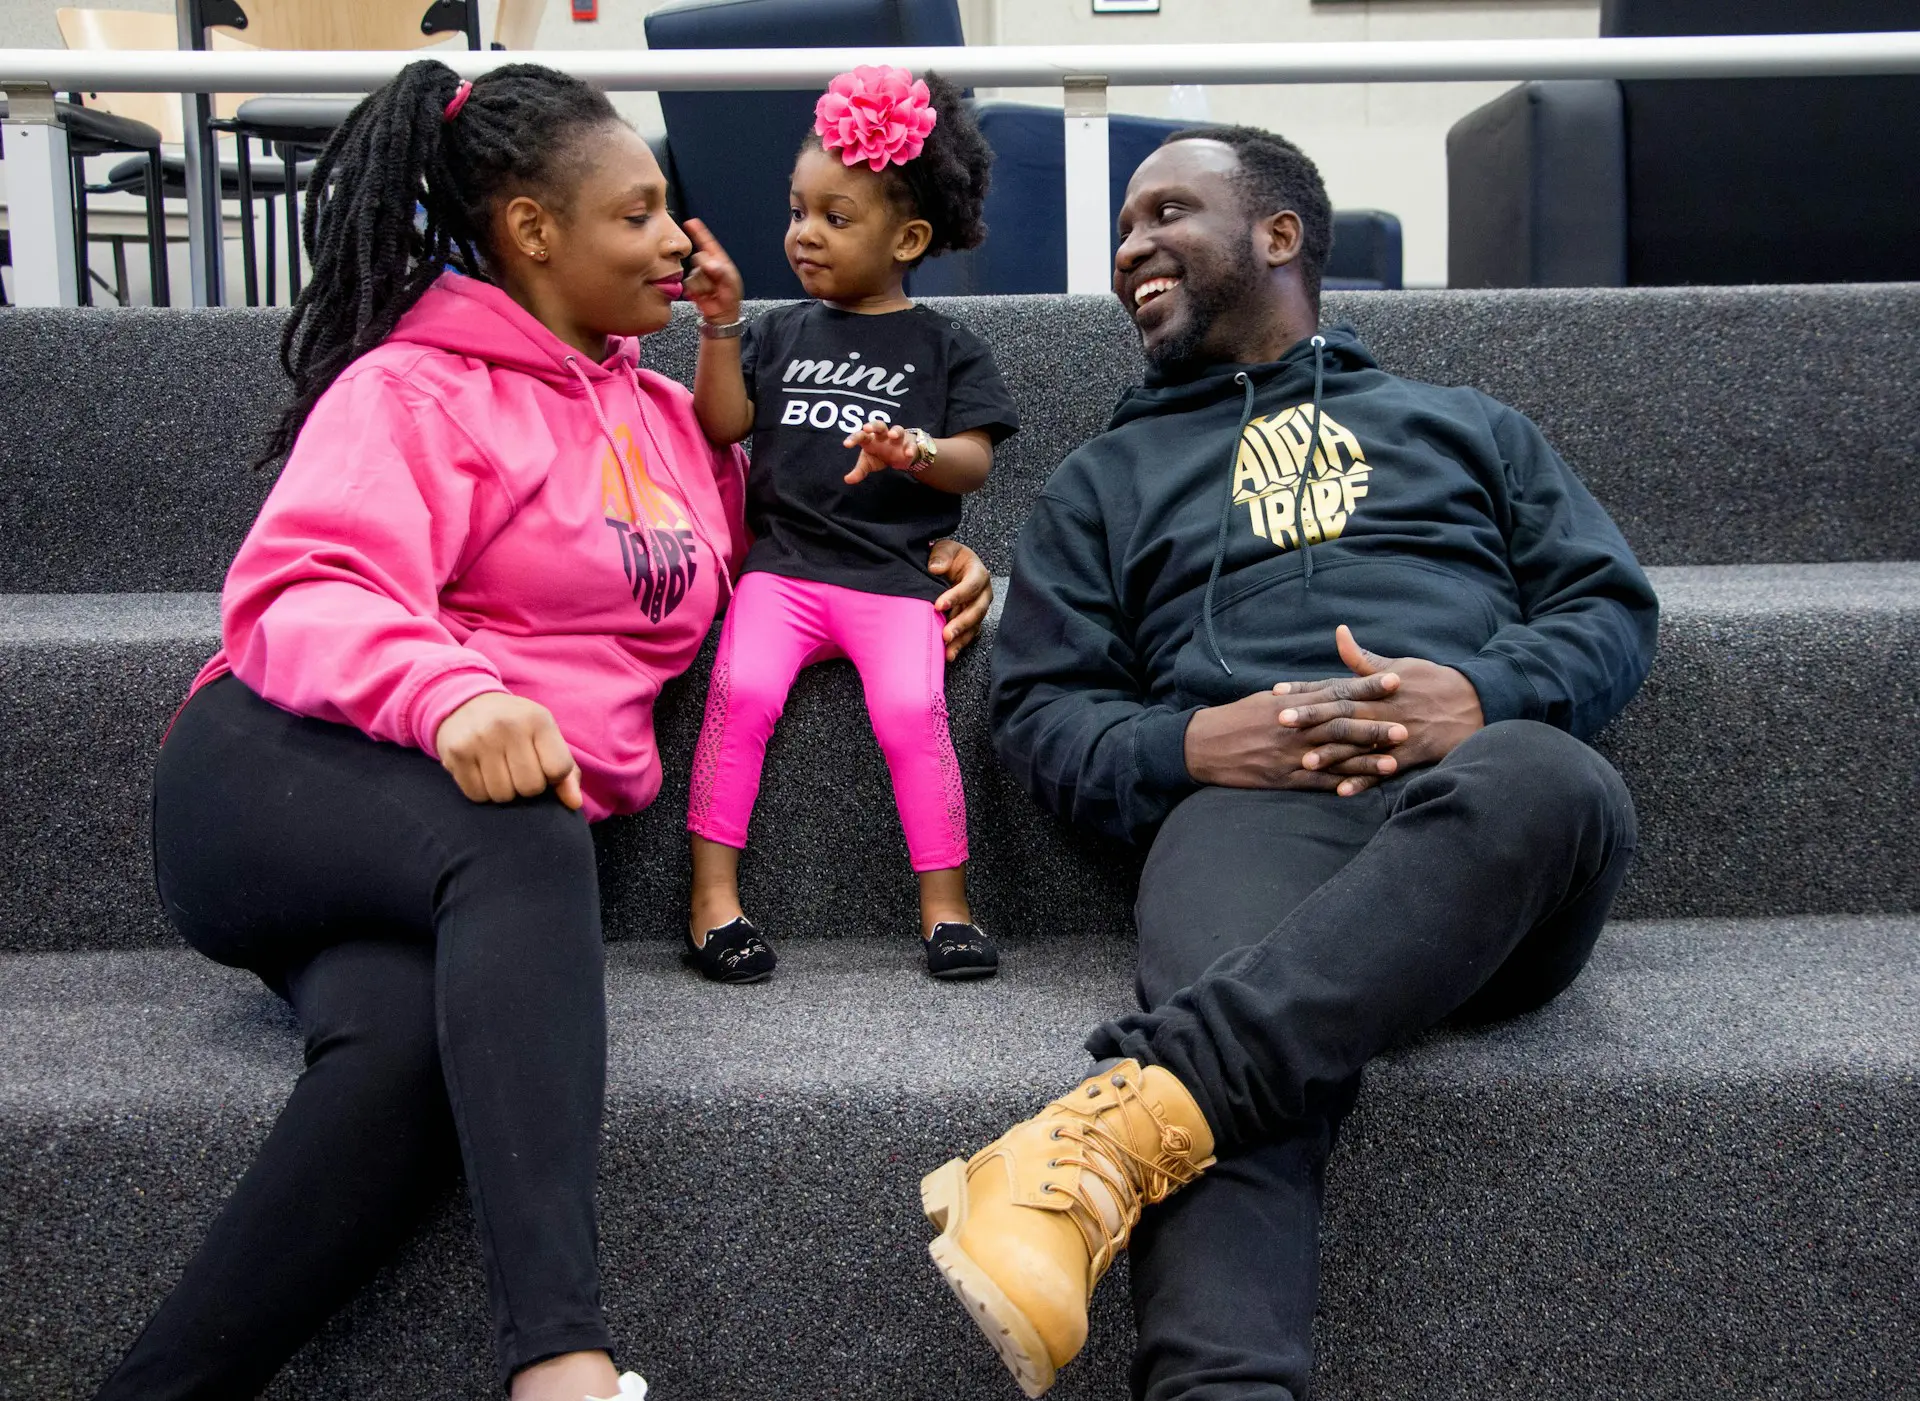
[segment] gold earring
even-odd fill
[[[535,251],[534,255],[536,259],[543,262],[546,261],[549,255],[547,248],[540,248]]]

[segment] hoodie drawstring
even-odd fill
[[[1251,377],[1243,371],[1234,375],[1234,382],[1242,386],[1244,393],[1243,408],[1238,427],[1233,437],[1228,462],[1225,496],[1220,515],[1215,550],[1203,598],[1202,621],[1209,646],[1226,676],[1234,675],[1217,641],[1213,610],[1214,597],[1226,550],[1234,500],[1238,458],[1247,427],[1253,417],[1255,391]]]
[[[1315,334],[1310,343],[1314,351],[1314,384],[1311,421],[1304,458],[1295,489],[1294,518],[1298,532],[1303,563],[1303,587],[1309,587],[1313,572],[1313,563],[1303,508],[1313,509],[1316,531],[1320,525],[1308,488],[1315,457],[1322,454],[1319,437],[1324,376],[1324,337]]]
[[[660,461],[683,502],[688,504],[690,525],[698,539],[709,549],[725,598],[730,601],[733,593],[733,586],[729,570],[730,554],[717,547],[700,522],[699,515],[691,509],[691,498],[680,479],[672,456],[661,451],[643,418],[642,428],[653,443],[656,459]],[[636,365],[630,360],[623,360],[637,402],[644,398]]]
[[[582,386],[619,471],[630,501],[637,510],[643,498],[631,474],[630,465],[624,456],[593,384],[580,367],[577,356],[567,355],[564,362]],[[689,523],[697,538],[707,547],[714,562],[713,566],[728,597],[732,595],[727,556],[716,549],[699,522],[698,513],[680,481],[669,457],[660,454],[662,462],[687,511]],[[625,361],[638,403],[643,397],[637,374],[630,362]]]
[[[1243,409],[1229,454],[1226,491],[1220,517],[1215,550],[1203,598],[1202,619],[1204,632],[1215,659],[1228,677],[1234,674],[1218,642],[1213,612],[1214,598],[1228,542],[1239,455],[1246,431],[1253,417],[1255,390],[1251,377],[1244,371],[1235,374],[1233,381],[1244,388]],[[1294,518],[1299,535],[1305,585],[1309,586],[1314,566],[1301,508],[1312,509],[1307,490],[1318,443],[1324,383],[1324,351],[1327,343],[1324,337],[1316,334],[1310,342],[1314,352],[1314,384],[1310,429],[1302,467],[1295,487]]]

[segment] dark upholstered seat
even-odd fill
[[[1920,276],[1920,76],[1724,80],[1564,81],[1527,83],[1464,118],[1449,133],[1449,284],[1456,287],[1690,285],[1912,280]],[[1920,9],[1906,0],[1605,0],[1601,28],[1603,37],[1892,31],[1920,26]]]

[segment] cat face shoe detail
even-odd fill
[[[999,967],[999,954],[991,939],[975,924],[943,921],[936,924],[924,943],[928,971],[933,977],[944,980],[966,980],[992,976]]]
[[[686,936],[688,957],[708,980],[727,984],[748,984],[763,981],[773,973],[777,960],[775,953],[756,925],[742,916],[707,932],[704,944],[695,945],[690,931]]]

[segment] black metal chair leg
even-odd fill
[[[88,251],[88,230],[84,164],[83,158],[77,155],[70,158],[70,175],[73,204],[72,228],[73,232],[77,298],[80,306],[93,306],[93,299]]]
[[[264,201],[266,225],[265,294],[265,303],[272,306],[276,300],[276,283],[278,262],[274,249],[276,238],[276,203],[271,197]]]
[[[299,211],[299,192],[297,184],[297,149],[283,143],[280,148],[284,170],[288,231],[288,296],[289,306],[298,297],[301,285],[301,225]]]
[[[250,164],[250,138],[243,132],[237,136],[237,167],[243,264],[244,292],[247,306],[259,306],[257,255],[255,236],[255,213]],[[267,253],[271,259],[271,247]]]
[[[147,212],[150,284],[150,294],[153,306],[170,306],[170,272],[164,199],[163,168],[160,152],[149,151],[145,188]]]
[[[115,275],[114,294],[116,302],[121,308],[130,305],[130,293],[125,245],[127,241],[121,237],[114,237],[111,242]]]

